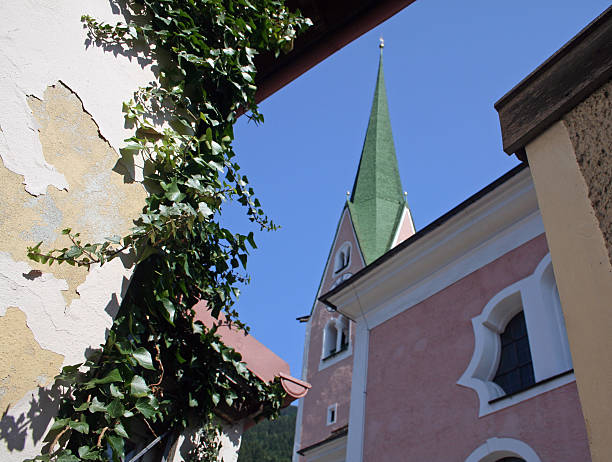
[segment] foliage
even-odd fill
[[[145,181],[149,194],[143,211],[129,235],[108,237],[103,243],[83,243],[78,232],[63,230],[72,243],[66,248],[41,252],[41,243],[28,249],[29,258],[46,264],[62,263],[90,267],[129,253],[139,265],[103,350],[83,364],[66,367],[57,379],[66,391],[51,431],[48,453],[35,458],[43,461],[107,460],[106,450],[110,450],[114,461],[122,460],[127,442],[143,424],[152,438],[167,432],[175,432],[211,421],[213,410],[222,408],[245,411],[249,401],[263,405],[262,416],[277,413],[284,394],[278,383],[265,384],[248,371],[238,353],[222,344],[214,331],[194,320],[193,304],[203,299],[216,318],[223,309],[228,320],[243,328],[233,305],[239,293],[237,285],[248,280],[245,271],[249,248],[255,247],[253,234],[243,235],[222,227],[220,219],[223,204],[233,200],[243,205],[250,219],[262,229],[274,229],[237,165],[232,147],[233,125],[240,113],[248,113],[253,120],[262,122],[255,100],[255,55],[263,51],[279,52],[290,47],[295,35],[310,24],[309,20],[288,11],[281,0],[135,0],[127,2],[124,12],[126,24],[108,25],[86,15],[82,19],[90,37],[102,46],[118,47],[126,53],[138,50],[159,64],[158,80],[136,91],[133,99],[124,104],[125,117],[135,130],[121,154],[125,162],[141,157],[144,161]],[[197,460],[215,460],[214,442],[209,435],[201,438],[210,450],[201,450]]]
[[[281,411],[280,415],[276,420],[263,422],[245,432],[243,436],[239,454],[238,462],[290,462],[292,459],[297,408],[292,405]]]

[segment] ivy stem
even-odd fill
[[[67,424],[59,434],[55,437],[50,446],[49,450],[49,454],[52,454],[55,446],[58,442],[61,437],[69,430],[70,426],[68,425]]]
[[[161,373],[159,379],[156,383],[151,385],[151,387],[155,387],[159,386],[162,382],[164,374],[164,368],[160,358],[160,352],[159,345],[155,345],[155,348],[157,352],[156,359],[158,363],[161,370]]]
[[[144,417],[143,420],[155,438],[157,438],[158,435],[157,435],[148,422]]]
[[[101,433],[98,438],[97,443],[97,447],[101,447],[103,436],[104,438],[104,435],[109,428],[108,426],[102,429]]]

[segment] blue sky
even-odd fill
[[[519,0],[507,1],[463,0],[419,0],[332,56],[263,102],[260,107],[266,122],[257,126],[243,117],[237,125],[235,148],[240,163],[268,214],[283,228],[275,232],[257,234],[258,249],[253,252],[247,264],[252,283],[244,288],[237,306],[243,320],[250,325],[252,334],[289,363],[293,375],[300,378],[305,326],[294,319],[310,312],[347,191],[351,190],[360,156],[374,90],[378,60],[378,40],[382,33],[385,41],[384,62],[389,108],[401,176],[417,231],[519,163],[502,151],[498,118],[493,104],[610,5],[608,0]],[[250,228],[230,210],[226,218],[245,232]]]

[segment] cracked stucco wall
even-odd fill
[[[109,235],[126,233],[141,210],[146,196],[138,167],[122,165],[117,152],[131,132],[124,125],[121,103],[131,98],[135,89],[153,80],[150,62],[138,55],[124,56],[88,43],[80,18],[85,13],[114,24],[122,19],[116,2],[104,0],[5,0],[0,17],[0,204],[0,331],[3,337],[0,346],[0,461],[19,461],[36,455],[55,412],[58,393],[50,384],[63,365],[82,362],[87,349],[96,347],[103,342],[132,276],[128,257],[86,270],[64,265],[40,265],[27,259],[25,247],[44,241],[43,249],[69,246],[60,230],[67,227],[80,232],[84,240],[98,241]]]
[[[611,264],[612,262],[612,80],[605,84],[567,114],[564,118],[580,169],[587,185],[589,197],[606,243]]]

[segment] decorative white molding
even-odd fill
[[[301,435],[303,416],[304,399],[298,399],[298,410],[296,418],[294,442],[292,458],[292,462],[299,462],[300,455],[296,453],[300,449],[301,441]],[[312,315],[307,323],[304,344],[303,356],[302,371],[301,377],[305,380],[308,375],[308,363],[310,343],[310,338],[312,322]]]
[[[555,301],[555,284],[550,253],[540,262],[533,274],[503,289],[488,302],[481,313],[472,319],[475,339],[474,353],[468,366],[456,384],[475,390],[479,399],[479,417],[483,416],[525,400],[575,380],[574,374],[568,374],[539,385],[538,383],[572,369],[571,358],[560,304]],[[489,402],[505,395],[502,388],[492,381],[494,377],[499,363],[501,348],[500,335],[510,320],[522,310],[524,312],[535,377],[536,385],[507,399]]]
[[[504,457],[518,457],[523,459],[527,462],[543,462],[532,448],[522,441],[510,438],[500,438],[494,437],[488,439],[484,444],[479,447],[469,455],[465,462],[495,462]]]
[[[363,450],[365,427],[365,414],[367,382],[368,359],[369,343],[369,330],[366,322],[364,318],[360,318],[356,320],[355,329],[356,329],[355,342],[355,352],[353,360],[353,370],[349,418],[349,426],[347,448],[347,456],[346,461],[357,462],[361,462],[363,458]]]

